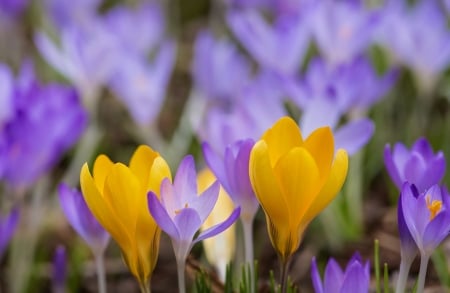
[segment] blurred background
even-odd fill
[[[388,263],[391,281],[395,281],[400,260],[396,210],[398,191],[389,177],[383,162],[384,145],[400,142],[410,148],[419,137],[426,137],[434,149],[450,157],[450,0],[418,0],[213,0],[120,1],[110,0],[0,0],[0,165],[2,226],[12,211],[18,210],[19,216],[10,242],[6,232],[0,237],[0,287],[2,292],[48,292],[52,286],[53,256],[59,244],[66,248],[66,287],[69,292],[97,292],[94,265],[90,251],[68,223],[60,207],[56,187],[62,182],[78,188],[80,168],[84,162],[90,163],[100,153],[106,154],[114,161],[127,162],[138,144],[148,144],[166,158],[174,172],[184,155],[193,153],[199,168],[205,165],[200,146],[205,140],[219,153],[237,139],[257,138],[281,116],[288,115],[297,120],[305,137],[319,126],[329,125],[336,135],[336,148],[345,148],[351,156],[349,173],[342,192],[327,210],[311,224],[291,266],[290,277],[305,292],[312,292],[309,270],[312,256],[317,256],[321,264],[331,255],[344,265],[355,250],[373,264],[373,240],[380,241],[380,263]],[[259,265],[259,291],[268,290],[270,270],[278,274],[277,258],[268,238],[261,210],[254,221],[255,255]],[[124,265],[117,245],[111,241],[105,256],[108,292],[138,292],[139,288]],[[169,239],[163,234],[159,260],[152,278],[152,292],[176,292],[176,266]],[[446,241],[437,252],[428,274],[427,289],[447,292],[449,285],[450,242]],[[188,284],[202,266],[214,280],[214,268],[207,262],[201,245],[196,245],[188,262]],[[446,174],[442,183],[450,184],[450,175]],[[419,266],[415,261],[411,274],[416,274]],[[243,249],[238,242],[237,258]]]

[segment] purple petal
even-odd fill
[[[450,211],[444,210],[437,214],[429,223],[426,227],[423,236],[423,246],[424,251],[430,255],[443,240],[449,235],[450,231]]]
[[[335,260],[331,258],[328,262],[328,263],[325,269],[324,280],[324,292],[331,293],[338,293],[341,286],[344,278],[344,274],[342,270]]]
[[[425,190],[436,184],[439,184],[445,174],[446,166],[446,161],[443,153],[439,152],[435,157],[433,157],[427,161],[427,166],[421,177],[417,183],[423,190]]]
[[[179,212],[174,219],[175,226],[176,226],[179,233],[179,237],[176,241],[187,242],[192,242],[195,234],[199,229],[202,223],[202,222],[196,210],[191,208],[182,208]]]
[[[208,187],[201,195],[197,196],[189,202],[190,207],[196,210],[200,218],[202,223],[204,222],[209,215],[216,204],[220,189],[220,185],[218,181],[216,181]]]
[[[397,214],[398,224],[398,228],[401,244],[401,255],[406,261],[411,260],[416,256],[417,252],[417,245],[412,237],[408,227],[405,221],[404,215],[403,213],[402,196],[412,196],[409,194],[401,193],[398,201]]]
[[[202,145],[203,154],[205,159],[206,163],[211,170],[222,185],[228,192],[229,188],[227,177],[225,171],[225,167],[223,162],[223,158],[217,155],[217,154],[206,141]]]
[[[6,248],[16,229],[19,221],[19,216],[20,216],[18,208],[13,208],[13,210],[4,218],[0,218],[0,258],[1,258]]]
[[[314,256],[311,263],[311,277],[315,293],[324,293],[322,282],[317,266],[316,258]]]
[[[418,185],[425,171],[426,165],[426,161],[425,163],[424,158],[414,151],[411,155],[411,156],[407,162],[406,163],[404,168],[404,172],[405,180],[415,184],[419,191],[419,192],[423,192],[422,186]]]
[[[180,197],[182,202],[186,201],[187,202],[191,201],[195,197],[197,197],[197,189],[195,165],[194,159],[192,155],[188,155],[184,157],[179,166],[173,183],[175,195]]]
[[[240,214],[240,207],[237,207],[228,218],[224,221],[205,230],[201,233],[198,236],[195,240],[194,243],[196,243],[203,240],[214,236],[220,233],[225,230],[229,227],[239,218]]]
[[[390,145],[388,144],[387,143],[384,149],[384,160],[385,166],[392,180],[397,187],[397,188],[401,190],[403,182],[403,178],[399,173],[398,167],[395,163],[393,157],[393,156]]]
[[[340,291],[341,293],[352,292],[360,292],[362,293],[369,292],[369,285],[370,279],[361,263],[357,262],[353,262],[347,269],[344,278]]]
[[[151,191],[147,194],[148,206],[150,213],[154,219],[161,229],[167,233],[171,238],[175,239],[179,239],[180,237],[178,230],[175,224],[172,220],[165,208],[162,205],[155,194]]]
[[[413,145],[411,149],[411,151],[415,151],[419,153],[423,156],[425,160],[429,160],[433,158],[434,154],[433,155],[433,150],[430,144],[426,138],[422,137],[423,138],[419,138]]]
[[[303,112],[300,122],[302,134],[306,137],[316,129],[320,127],[327,126],[331,127],[333,129],[337,124],[341,115],[341,113],[333,102],[326,98],[317,97],[311,100],[307,107]]]
[[[360,149],[369,141],[373,134],[375,129],[374,123],[369,119],[361,119],[359,120],[350,122],[343,126],[338,129],[335,133],[335,143],[336,149],[342,148],[346,150],[349,155],[353,155]]]

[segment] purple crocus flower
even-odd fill
[[[401,190],[404,182],[408,181],[416,186],[419,192],[423,192],[435,184],[439,183],[445,174],[446,164],[444,155],[441,150],[435,154],[429,142],[424,138],[419,138],[413,145],[410,151],[402,143],[395,143],[393,150],[389,144],[385,146],[384,155],[384,160],[386,168],[392,180],[399,190]]]
[[[120,66],[117,66],[109,81],[110,88],[127,107],[132,117],[137,124],[142,125],[146,125],[154,121],[157,117],[163,104],[166,91],[171,75],[175,59],[176,51],[174,42],[168,41],[162,44],[152,64],[150,64],[141,56],[129,54],[125,55]]]
[[[215,100],[225,103],[236,98],[237,94],[250,80],[250,63],[239,52],[236,46],[226,39],[215,39],[210,31],[206,30],[199,33],[195,41],[194,56],[192,66],[192,70],[195,86],[195,90],[206,99]]]
[[[428,190],[422,192],[418,195],[414,193],[413,189],[409,183],[404,183],[400,197],[403,215],[406,225],[422,256],[429,256],[436,248],[450,233],[450,199],[448,194],[445,189],[435,185],[431,186]]]
[[[66,250],[64,246],[59,245],[56,249],[53,256],[52,290],[53,293],[62,293],[66,292],[67,265],[67,259]]]
[[[348,263],[344,272],[339,265],[334,259],[330,259],[327,264],[325,271],[323,282],[322,281],[317,266],[316,259],[313,258],[311,266],[311,276],[315,293],[335,293],[358,292],[360,293],[369,292],[370,278],[370,266],[369,262],[363,263],[359,254],[355,253]]]
[[[321,1],[321,5],[316,11],[312,25],[313,36],[321,52],[322,56],[326,59],[328,63],[334,65],[347,62],[362,54],[367,47],[371,44],[374,30],[375,31],[378,16],[376,12],[367,10],[362,3],[354,1]]]
[[[3,130],[0,134],[0,147],[2,151],[0,155],[0,160],[4,166],[2,178],[9,185],[15,188],[26,188],[36,181],[41,175],[51,169],[61,156],[66,151],[76,142],[84,130],[87,120],[86,113],[81,105],[77,94],[73,88],[57,84],[44,85],[39,83],[34,76],[31,66],[26,63],[15,83],[14,94],[14,114],[4,125]]]
[[[13,100],[14,82],[14,78],[12,73],[9,67],[3,64],[0,64],[0,84],[2,85],[0,88],[0,130],[2,129],[4,124],[13,114]]]
[[[13,208],[9,214],[4,217],[0,217],[0,259],[1,259],[17,227],[19,220],[19,211],[17,208]]]
[[[417,4],[411,7],[402,1],[391,1],[384,9],[384,19],[383,24],[380,28],[378,38],[382,44],[391,50],[395,58],[400,62],[412,68],[418,78],[419,84],[422,90],[428,91],[432,89],[436,82],[439,75],[450,63],[450,33],[448,29],[446,16],[439,1],[430,0],[428,1],[417,1]]]
[[[0,0],[0,17],[4,17],[2,16],[4,15],[12,17],[15,17],[21,14],[26,8],[28,4],[29,0]]]
[[[59,28],[69,26],[75,24],[81,24],[87,22],[92,18],[96,17],[97,10],[102,0],[80,0],[76,1],[64,0],[44,0],[44,4],[47,11],[55,26]]]
[[[203,153],[207,164],[218,180],[230,196],[236,206],[241,206],[241,218],[252,221],[259,207],[259,203],[251,186],[249,175],[249,159],[251,150],[254,144],[252,139],[238,141],[226,147],[223,157],[214,152],[210,145],[206,141],[202,145]]]
[[[262,67],[273,70],[279,73],[288,74],[294,74],[299,70],[304,56],[308,48],[310,39],[310,29],[308,23],[310,12],[306,11],[300,15],[292,15],[280,17],[275,20],[273,24],[269,24],[259,12],[249,9],[242,11],[233,11],[228,14],[227,18],[228,24],[233,32],[243,45],[257,61]]]
[[[110,236],[98,222],[89,209],[80,191],[74,188],[71,188],[64,183],[59,185],[58,190],[61,208],[70,224],[74,229],[84,240],[90,248],[95,256],[102,255],[109,241]]]
[[[160,200],[154,192],[148,192],[148,205],[151,214],[159,226],[164,231],[170,236],[178,266],[180,292],[185,292],[184,276],[185,262],[188,255],[193,245],[202,240],[218,234],[225,230],[239,218],[240,208],[236,208],[228,218],[223,222],[209,228],[203,231],[194,238],[195,235],[212,210],[217,200],[220,186],[217,181],[208,188],[202,194],[198,195],[197,188],[197,180],[193,156],[188,155],[181,162],[174,180],[173,186],[169,179],[164,179],[161,185],[161,198]]]

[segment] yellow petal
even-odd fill
[[[131,170],[139,180],[141,184],[141,186],[146,187],[148,186],[149,175],[154,159],[160,155],[148,146],[142,145],[137,148],[132,157],[129,164]]]
[[[321,127],[312,132],[310,136],[305,140],[304,146],[311,154],[314,158],[322,178],[322,183],[323,185],[329,173],[333,159],[334,153],[334,140],[333,135],[329,127]]]
[[[97,187],[99,191],[103,191],[105,179],[107,175],[113,166],[114,165],[112,161],[105,155],[99,155],[95,161],[94,163],[93,170],[93,176]]]
[[[337,194],[341,189],[347,175],[348,165],[348,156],[345,150],[339,149],[336,154],[331,170],[330,174],[325,184],[320,192],[317,196],[312,204],[308,210],[303,222],[305,226],[315,217],[335,198]]]
[[[99,222],[110,234],[117,242],[121,238],[121,243],[119,244],[123,250],[129,249],[131,245],[130,239],[127,237],[128,233],[123,225],[111,209],[111,208],[100,193],[91,175],[87,164],[85,163],[81,169],[80,178],[80,183],[83,196],[88,206],[92,213]]]
[[[161,183],[165,178],[170,178],[168,179],[172,180],[171,172],[169,167],[166,161],[160,156],[159,156],[154,159],[149,176],[148,186],[147,191],[152,191],[159,197],[160,193],[160,189]]]
[[[115,215],[127,230],[126,234],[132,241],[134,241],[137,217],[138,211],[142,202],[139,197],[145,196],[140,191],[142,190],[138,180],[127,166],[120,163],[116,163],[106,178],[104,188],[104,198],[106,202],[108,202]],[[119,239],[115,239],[120,245],[121,240]]]
[[[291,227],[294,231],[298,225],[298,224],[314,200],[315,196],[319,193],[321,187],[320,182],[319,170],[318,170],[315,159],[311,155],[304,147],[295,147],[278,161],[277,165],[275,166],[274,173],[278,180],[287,203],[287,209],[284,213],[289,213]]]
[[[277,160],[284,154],[294,147],[303,145],[303,141],[299,127],[293,119],[289,117],[282,117],[268,130],[263,134],[262,140],[266,141],[269,149],[270,159],[271,165],[274,166]]]
[[[266,214],[276,226],[281,225],[285,225],[289,222],[288,205],[279,186],[276,178],[273,172],[270,161],[267,144],[263,141],[258,141],[253,148],[250,155],[249,170],[250,180],[257,198]]]

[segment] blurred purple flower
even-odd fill
[[[450,233],[450,199],[448,194],[445,189],[435,185],[431,186],[428,190],[424,191],[416,196],[410,184],[406,182],[402,188],[400,197],[402,210],[406,225],[420,252],[422,257],[429,257],[437,247]]]
[[[405,182],[403,185],[398,203],[397,210],[398,230],[400,238],[401,246],[401,256],[402,262],[406,262],[408,265],[408,271],[412,261],[413,261],[418,251],[417,246],[410,232],[406,223],[405,216],[403,210],[403,203],[401,198],[401,194],[404,193],[403,190],[407,190],[407,192],[410,196],[414,196],[417,200],[419,193],[415,185]]]
[[[283,116],[287,115],[283,102],[283,91],[279,84],[281,81],[275,76],[268,74],[260,74],[257,78],[239,92],[233,103],[228,104],[224,107],[217,106],[208,108],[202,123],[196,131],[202,141],[207,141],[215,152],[219,153],[223,153],[226,146],[238,140],[250,138],[255,140],[259,138],[267,128],[268,128],[278,119]]]
[[[0,217],[0,259],[1,259],[14,233],[16,229],[19,222],[19,215],[20,217],[19,211],[17,208],[13,208],[10,212],[9,214],[4,217]]]
[[[53,265],[52,270],[53,268],[52,281],[52,293],[62,293],[66,292],[67,265],[67,258],[65,246],[59,245],[56,249],[53,256]]]
[[[373,34],[377,26],[378,18],[378,13],[374,11],[370,11],[365,8],[363,4],[358,1],[322,1],[314,16],[314,18],[311,23],[314,38],[324,59],[330,64],[335,65],[347,62],[362,54],[366,48],[370,46],[373,40]]]
[[[196,91],[206,98],[217,100],[220,102],[227,103],[227,101],[235,99],[240,89],[249,82],[250,74],[250,63],[239,53],[237,48],[230,42],[224,39],[215,39],[210,31],[206,30],[199,33],[195,41],[194,58],[192,65],[192,72]]]
[[[17,188],[28,187],[44,173],[50,170],[63,154],[68,149],[77,141],[84,129],[87,121],[86,114],[80,104],[77,94],[74,89],[66,86],[55,84],[42,85],[35,78],[31,66],[25,64],[14,86],[14,112],[12,117],[6,122],[0,135],[0,161],[4,166],[2,177],[10,186]]]
[[[300,107],[304,107],[310,99],[319,96],[328,96],[335,101],[335,106],[337,110],[343,113],[347,112],[352,109],[367,109],[380,100],[392,87],[397,80],[398,72],[395,68],[380,76],[376,73],[373,67],[367,59],[362,57],[358,57],[346,63],[341,64],[336,67],[330,67],[321,59],[317,58],[312,60],[308,68],[303,81],[299,86],[300,88],[299,94],[294,94],[297,103]],[[358,80],[357,84],[354,80]]]
[[[259,205],[251,185],[249,175],[249,159],[251,150],[254,144],[253,139],[249,139],[245,140],[240,140],[226,147],[224,155],[219,157],[206,141],[202,145],[203,153],[207,164],[218,180],[230,196],[236,206],[241,206],[241,218],[245,221],[252,221],[258,209]]]
[[[5,122],[10,119],[13,114],[13,100],[14,82],[14,78],[12,73],[9,67],[3,64],[0,64],[0,86],[1,84],[0,91],[0,131],[1,131]]]
[[[162,181],[161,188],[161,201],[154,192],[149,192],[148,197],[148,205],[151,214],[159,226],[170,236],[177,261],[184,263],[193,245],[202,240],[211,237],[220,233],[226,229],[238,219],[240,212],[240,208],[235,209],[229,217],[223,222],[203,231],[194,239],[195,235],[212,210],[217,200],[220,186],[217,181],[201,194],[197,194],[197,180],[193,156],[186,156],[180,164],[173,185],[168,178]]]
[[[348,263],[344,273],[338,263],[332,258],[329,260],[325,269],[324,278],[322,282],[315,258],[313,258],[311,265],[311,276],[315,293],[335,293],[358,292],[360,293],[369,292],[370,280],[370,266],[369,262],[363,263],[359,254],[355,253]]]
[[[117,39],[118,43],[122,46],[126,53],[123,55],[134,54],[147,57],[148,53],[156,48],[163,40],[165,29],[165,20],[163,12],[160,6],[155,3],[144,2],[134,8],[130,8],[124,5],[119,5],[108,11],[104,17],[104,22],[105,26]]]
[[[82,25],[73,25],[61,28],[60,37],[61,48],[51,40],[49,36],[42,32],[36,33],[35,38],[36,45],[46,61],[72,83],[82,95],[85,105],[91,108],[98,90],[105,85],[117,63],[122,59],[117,48],[117,38],[108,29],[100,19],[92,19],[88,24]]]
[[[384,17],[383,25],[380,27],[378,38],[381,43],[390,49],[398,60],[410,67],[417,74],[420,84],[424,89],[429,90],[433,87],[437,77],[450,63],[450,35],[445,14],[437,1],[431,0],[427,1],[418,1],[412,8],[405,4],[399,4],[403,1],[389,1],[394,4],[387,4],[383,11]]]
[[[439,183],[445,174],[446,164],[444,155],[441,150],[438,153],[434,154],[430,143],[424,138],[419,138],[413,145],[410,151],[402,143],[396,143],[392,151],[389,144],[385,146],[384,155],[384,160],[386,168],[392,180],[400,191],[405,181],[415,185],[420,193],[428,189],[432,186]]]
[[[89,209],[80,191],[74,188],[71,188],[63,183],[59,185],[58,190],[61,208],[70,224],[74,229],[86,242],[96,257],[102,254],[109,242],[110,236],[98,222]]]
[[[293,74],[298,71],[309,45],[310,37],[310,32],[309,19],[310,15],[309,10],[303,11],[302,15],[290,15],[277,18],[272,25],[268,23],[261,14],[254,10],[249,9],[242,11],[231,11],[227,16],[227,22],[233,32],[242,44],[262,67],[273,70],[279,73],[288,74]]]
[[[163,104],[167,88],[175,61],[176,50],[174,42],[170,41],[166,41],[161,46],[152,64],[149,64],[142,56],[134,55],[124,55],[121,63],[116,69],[109,81],[110,88],[127,107],[132,117],[137,124],[145,125],[154,121],[157,117]]]
[[[79,0],[75,1],[65,0],[44,0],[44,4],[47,12],[57,28],[66,27],[75,24],[82,24],[87,22],[96,17],[97,10],[102,1],[100,0]]]
[[[0,17],[4,17],[2,16],[5,15],[13,18],[16,17],[22,13],[26,8],[29,2],[29,0],[0,0]]]

